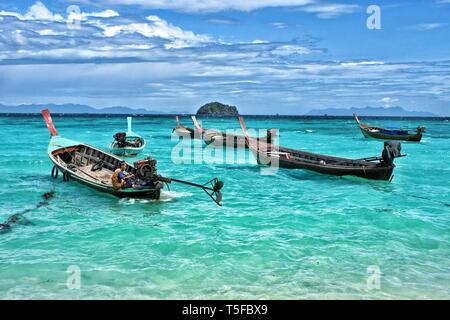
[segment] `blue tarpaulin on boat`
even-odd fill
[[[380,130],[380,133],[386,134],[397,135],[407,135],[408,133],[408,131],[404,130]]]

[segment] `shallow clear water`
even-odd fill
[[[51,165],[46,153],[49,135],[41,117],[0,117],[0,128],[3,135],[0,162],[0,222],[12,214],[36,206],[44,192],[55,190],[55,197],[46,205],[24,215],[33,225],[14,225],[11,232],[0,234],[0,298],[178,298],[250,298],[296,299],[305,298],[450,298],[450,123],[445,120],[397,121],[402,126],[415,127],[419,122],[427,127],[422,143],[402,143],[403,151],[408,157],[397,159],[393,183],[351,178],[338,178],[300,170],[280,170],[277,175],[262,175],[252,156],[246,153],[251,162],[243,164],[172,164],[171,153],[177,142],[171,140],[172,118],[135,117],[133,129],[147,139],[146,153],[158,159],[159,173],[202,183],[216,176],[225,182],[223,207],[216,206],[203,192],[187,186],[173,184],[170,191],[164,191],[160,201],[121,199],[99,193],[74,182],[68,183],[50,178]],[[359,158],[381,154],[383,141],[365,139],[352,120],[247,118],[249,128],[279,128],[281,145],[331,155]],[[60,135],[106,148],[115,130],[126,130],[126,120],[121,118],[53,117]],[[73,264],[81,269],[81,286],[79,290],[66,288],[67,270]],[[208,119],[203,122],[205,127],[221,129],[239,127],[235,119]],[[367,284],[369,266],[376,266],[381,270],[380,289],[370,290]],[[391,124],[392,120],[377,120],[375,124]],[[185,117],[183,123],[191,125]]]

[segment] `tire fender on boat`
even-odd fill
[[[69,172],[65,171],[64,173],[63,171],[63,181],[64,181],[68,182],[69,180],[70,175]]]
[[[54,165],[51,172],[51,176],[55,179],[57,179],[59,171],[57,167],[55,166]]]

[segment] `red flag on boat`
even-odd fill
[[[48,109],[44,109],[46,110],[42,110],[42,113],[48,129],[51,134],[51,136],[56,136],[58,135],[51,118],[50,113]]]

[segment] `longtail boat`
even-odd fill
[[[178,116],[176,116],[176,126],[173,130],[174,133],[180,136],[189,137],[192,139],[202,139],[203,135],[203,129],[199,130],[183,126],[180,122]]]
[[[277,166],[281,168],[294,169],[304,169],[330,175],[341,176],[354,176],[376,180],[393,180],[394,158],[406,156],[401,154],[401,146],[399,142],[385,142],[384,148],[381,157],[371,157],[359,159],[349,159],[306,152],[266,143],[257,140],[249,136],[243,118],[239,117],[240,124],[245,136],[246,142],[259,164]]]
[[[135,156],[142,152],[145,147],[146,143],[144,138],[140,135],[132,131],[132,117],[127,117],[128,127],[127,132],[119,132],[113,135],[114,141],[110,145],[110,150],[112,154],[123,156]]]
[[[367,124],[362,123],[358,117],[356,113],[353,113],[355,119],[361,131],[366,138],[373,138],[385,140],[396,140],[411,141],[420,142],[422,138],[422,133],[425,132],[425,127],[419,126],[415,129],[411,130],[397,129],[387,129],[374,126]]]
[[[57,132],[49,112],[46,108],[42,113],[48,129],[51,135],[48,147],[48,156],[54,165],[52,171],[52,177],[57,178],[60,170],[63,176],[64,181],[74,180],[82,184],[102,192],[107,193],[122,198],[138,198],[159,199],[161,191],[166,183],[176,182],[200,188],[204,190],[219,206],[221,202],[222,196],[220,191],[224,183],[215,178],[204,184],[198,184],[173,178],[168,178],[157,174],[156,165],[157,161],[150,158],[134,162],[133,164],[127,163],[128,167],[127,171],[137,177],[132,187],[126,188],[114,188],[112,181],[112,177],[114,172],[120,165],[123,160],[115,155],[103,151],[93,146],[87,144],[62,137]]]
[[[194,124],[194,129],[182,126],[179,122],[179,119],[177,115],[176,120],[177,127],[173,130],[179,135],[189,136],[193,139],[202,139],[208,145],[213,144],[211,145],[220,146],[234,148],[249,148],[245,142],[245,136],[236,134],[226,133],[221,131],[202,128],[195,116],[190,116]],[[272,129],[267,131],[267,136],[265,137],[255,138],[255,139],[271,143],[275,135],[275,131]]]

